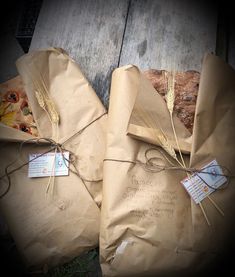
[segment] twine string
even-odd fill
[[[55,153],[61,153],[64,163],[69,170],[74,174],[78,176],[83,182],[98,182],[103,180],[101,179],[90,180],[82,176],[76,164],[76,155],[72,151],[65,148],[64,145],[77,135],[79,135],[87,128],[102,117],[107,114],[107,111],[89,123],[77,132],[67,139],[61,143],[59,143],[54,140],[50,138],[43,137],[39,138],[34,138],[26,140],[20,143],[17,158],[5,167],[4,174],[0,176],[0,180],[7,178],[7,186],[4,192],[0,195],[0,199],[4,197],[9,191],[11,186],[11,179],[10,175],[14,173],[27,165],[31,162],[48,153],[55,151]],[[21,158],[24,146],[29,143],[34,143],[40,146],[49,146],[49,149],[41,153],[30,160],[21,164],[17,167],[10,170],[8,169],[11,167]],[[69,152],[69,159],[65,158],[64,152]],[[68,165],[71,164],[73,168]]]
[[[228,168],[222,165],[208,165],[200,169],[191,167],[186,167],[184,168],[176,165],[171,160],[161,149],[157,148],[148,148],[144,153],[145,161],[135,160],[113,159],[109,158],[104,159],[104,162],[108,161],[124,163],[130,163],[134,165],[138,165],[142,167],[145,171],[153,173],[159,173],[163,171],[182,171],[191,174],[195,174],[210,188],[214,190],[220,190],[225,188],[230,183],[230,179],[235,177]],[[0,180],[6,177],[8,183],[7,187],[4,192],[0,196],[0,198],[4,197],[9,191],[11,186],[11,180],[10,175],[27,165],[31,162],[44,155],[50,152],[55,151],[55,153],[61,153],[65,166],[74,174],[78,176],[83,182],[95,182],[102,181],[102,179],[92,180],[87,179],[81,174],[79,170],[79,166],[76,166],[76,155],[72,151],[65,148],[64,146],[70,139],[76,135],[80,134],[89,126],[94,122],[100,118],[101,116],[87,125],[75,134],[67,139],[62,143],[58,143],[52,139],[48,138],[35,138],[24,141],[20,144],[18,156],[15,160],[5,167],[5,175],[0,176]],[[29,161],[23,163],[19,166],[11,170],[8,169],[14,165],[21,155],[23,150],[24,145],[30,142],[34,142],[38,145],[46,145],[50,147],[48,150],[41,153],[33,158]],[[210,185],[202,178],[197,174],[203,174],[226,177],[226,182],[222,186],[217,188]],[[216,173],[206,170],[216,166],[222,169],[222,173]],[[153,156],[149,157],[148,154],[154,151],[160,153],[161,157],[157,156]],[[65,158],[64,152],[69,152],[69,159]]]
[[[225,189],[229,185],[231,178],[234,178],[235,176],[231,174],[230,170],[226,167],[222,165],[209,165],[199,169],[197,168],[184,167],[180,167],[174,164],[167,155],[158,148],[150,148],[145,151],[145,162],[138,160],[132,160],[110,159],[104,159],[104,161],[123,162],[141,166],[144,170],[153,173],[158,173],[164,171],[181,171],[186,172],[190,181],[193,176],[197,176],[204,183],[210,188],[214,191],[219,190]],[[207,181],[198,174],[203,174],[212,175],[216,177],[221,176],[226,177],[226,180],[222,186],[218,187],[211,186]],[[207,197],[211,203],[222,216],[226,216],[224,212],[215,201],[208,195]],[[203,207],[201,202],[198,203],[206,220],[209,227],[211,224]],[[148,153],[152,151],[156,151],[160,153],[162,157],[154,156],[152,157],[148,157]],[[214,168],[216,166],[221,169],[222,173],[212,172],[214,171],[208,171],[209,168]],[[163,164],[157,163],[160,159],[161,163],[163,160]]]
[[[222,165],[208,165],[202,168],[186,167],[180,167],[174,164],[161,149],[155,148],[149,148],[145,151],[144,155],[145,157],[145,161],[143,162],[137,159],[138,160],[128,160],[116,159],[108,158],[104,159],[104,162],[108,161],[129,163],[141,166],[145,171],[153,173],[159,173],[163,171],[182,171],[191,174],[195,174],[209,187],[214,190],[219,190],[223,189],[229,185],[231,178],[234,178],[235,176],[231,174],[230,170],[226,167]],[[203,174],[217,176],[221,176],[226,177],[226,181],[223,185],[217,188],[208,184],[204,179],[199,176],[199,174]],[[223,173],[216,173],[208,171],[207,169],[212,168],[213,168],[216,167],[221,168]],[[161,154],[162,157],[152,156],[154,157],[149,157],[148,154],[153,151],[155,151]],[[162,163],[160,163],[156,161],[160,161]]]

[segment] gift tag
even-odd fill
[[[197,204],[217,189],[227,181],[227,179],[223,174],[221,167],[219,165],[216,160],[213,160],[201,169],[203,171],[195,173],[188,178],[183,179],[181,182],[187,191],[196,203]]]
[[[69,173],[69,162],[65,160],[64,159],[64,158],[68,160],[69,158],[69,152],[63,152],[63,156],[62,157],[62,153],[47,153],[41,156],[40,155],[42,154],[30,154],[29,157],[28,178],[38,177],[59,176],[67,176]]]

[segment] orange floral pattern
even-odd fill
[[[4,83],[0,84],[0,122],[6,125],[28,133],[34,136],[38,136],[38,133],[35,122],[33,118],[32,112],[29,105],[27,96],[24,90],[23,84],[20,76],[18,76]]]

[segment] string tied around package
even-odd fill
[[[4,197],[8,193],[10,189],[12,184],[11,179],[11,175],[27,165],[31,162],[43,156],[44,155],[54,151],[55,154],[60,153],[62,157],[63,161],[65,165],[72,173],[76,175],[81,179],[83,183],[86,182],[98,182],[103,180],[101,179],[90,180],[86,178],[81,174],[77,165],[76,164],[77,158],[75,154],[70,150],[65,147],[65,144],[72,140],[76,136],[80,135],[83,131],[102,117],[108,113],[105,112],[99,116],[86,125],[81,129],[61,143],[59,143],[52,139],[44,137],[36,138],[29,139],[21,142],[19,146],[17,158],[9,164],[4,168],[4,175],[0,176],[0,180],[6,178],[7,182],[6,188],[5,188],[4,192],[0,194],[0,199]],[[44,146],[49,147],[49,149],[37,155],[29,161],[24,162],[20,165],[14,168],[10,169],[20,158],[22,156],[22,152],[25,145],[30,143],[35,143],[35,145]],[[48,192],[51,177],[56,177],[51,175],[49,177],[49,181],[46,190]],[[64,154],[65,152],[69,152],[69,159],[66,158]]]
[[[202,168],[186,167],[181,167],[175,164],[167,155],[161,148],[153,148],[149,147],[151,148],[146,149],[144,153],[144,161],[138,160],[139,159],[133,160],[129,160],[108,158],[104,159],[104,162],[110,161],[111,162],[129,163],[134,165],[138,165],[148,172],[154,173],[158,173],[166,171],[182,171],[186,173],[189,178],[194,174],[205,184],[211,189],[215,191],[225,189],[229,185],[231,178],[235,177],[226,166],[220,165],[216,165],[221,169],[222,173],[214,172],[213,170],[209,170],[212,165],[207,165]],[[206,182],[204,178],[201,178],[199,174],[204,174],[208,175],[221,176],[226,177],[226,181],[221,187],[216,187],[212,186]],[[224,216],[224,212],[214,200],[207,194],[207,198],[221,215]],[[200,200],[199,205],[208,224],[210,226],[211,224],[205,211]],[[148,155],[153,151],[157,152],[159,155]],[[215,165],[212,166],[215,167]]]
[[[223,173],[216,173],[208,171],[205,171],[209,168],[213,166],[209,165],[202,168],[188,167],[181,167],[172,162],[163,151],[159,148],[147,148],[144,153],[145,161],[135,160],[130,160],[106,158],[104,161],[124,162],[134,164],[141,166],[144,170],[153,173],[159,173],[165,171],[182,171],[189,174],[200,173],[204,174],[211,175],[223,176],[227,178],[227,182],[223,185],[223,188],[216,188],[207,184],[211,189],[217,190],[222,189],[230,183],[230,179],[235,177],[235,176],[231,174],[230,170],[226,167],[221,165],[217,165],[222,169]],[[155,156],[153,156],[149,157],[149,153],[153,152],[154,151],[155,151],[162,156],[161,157]]]

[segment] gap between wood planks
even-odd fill
[[[225,6],[220,4],[218,8],[218,18],[217,25],[216,44],[216,49],[215,54],[221,58],[226,62],[228,62],[228,57],[229,37],[229,19],[230,19],[227,11],[225,7],[223,7]]]
[[[122,51],[123,46],[124,42],[124,38],[125,36],[126,30],[128,19],[130,8],[131,4],[131,0],[129,0],[128,3],[126,18],[125,23],[124,30],[123,32],[121,45],[119,55],[118,62],[117,66],[119,67],[120,66],[120,62]]]

